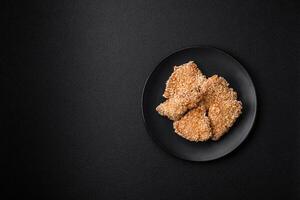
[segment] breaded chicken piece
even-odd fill
[[[213,135],[212,140],[217,140],[226,133],[236,120],[241,113],[242,107],[242,103],[239,101],[237,101],[237,93],[231,88],[229,88],[229,83],[223,78],[216,75],[208,78],[202,86],[202,90],[206,93],[203,98],[203,102],[205,106],[208,111],[208,116],[212,129]]]
[[[198,68],[196,64],[192,61],[184,64],[180,66],[175,66],[174,71],[171,75],[166,84],[166,88],[163,97],[169,98],[165,102],[161,103],[156,109],[160,115],[165,116],[172,120],[177,120],[181,118],[188,110],[193,108],[197,106],[199,101],[202,99],[203,93],[201,89],[201,85],[205,82],[206,78],[205,77]]]
[[[196,64],[192,61],[189,61],[189,62],[179,66],[175,66],[173,72],[166,83],[166,87],[164,93],[163,92],[163,97],[167,98],[171,98],[175,96],[179,95],[183,93],[187,93],[187,91],[193,90],[201,86],[203,82],[204,82],[206,78],[205,77],[198,68]]]
[[[213,104],[209,107],[208,112],[208,116],[212,130],[213,133],[212,140],[219,140],[229,129],[234,123],[241,113],[242,108],[242,104],[240,101],[234,100],[224,100],[226,101],[221,101],[218,103]]]
[[[206,94],[204,96],[204,103],[207,109],[213,104],[217,103],[221,101],[228,100],[236,100],[237,98],[237,93],[231,88],[229,88],[229,83],[222,77],[216,76],[218,75],[212,75],[214,76],[208,78],[201,86],[202,91]]]
[[[206,115],[206,111],[205,106],[201,105],[191,110],[186,114],[179,120],[174,122],[173,125],[174,128],[176,133],[180,136],[190,141],[197,141],[195,142],[201,141],[205,141],[211,138],[212,137],[212,133],[209,120],[207,116]]]
[[[193,90],[179,96],[176,96],[166,100],[166,101],[160,104],[156,109],[159,114],[163,116],[167,116],[169,119],[173,120],[177,120],[181,118],[188,110],[193,108],[197,106],[199,101],[202,99],[202,93],[197,90]]]
[[[242,109],[242,103],[237,100],[237,94],[233,89],[229,87],[229,83],[223,78],[215,75],[207,79],[201,72],[193,61],[191,61],[180,66],[175,66],[174,71],[171,75],[166,84],[166,87],[163,96],[168,99],[159,105],[156,109],[160,115],[165,116],[174,121],[173,126],[177,134],[186,139],[192,141],[205,141],[209,139],[218,140],[225,134],[234,123],[241,113]]]

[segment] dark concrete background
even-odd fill
[[[1,61],[1,83],[3,94],[1,133],[3,137],[3,152],[7,154],[9,171],[4,173],[9,176],[7,191],[12,198],[20,195],[40,199],[223,199],[296,199],[299,194],[299,133],[299,63],[299,1],[140,1],[25,1],[21,4],[14,1],[7,2],[1,15],[4,20],[3,41]],[[218,47],[230,53],[243,64],[253,79],[258,95],[258,115],[254,129],[245,143],[230,155],[216,161],[205,163],[192,163],[174,158],[160,149],[147,134],[142,121],[140,104],[143,85],[148,75],[163,58],[176,50],[191,45],[206,45]]]

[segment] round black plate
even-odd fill
[[[187,160],[194,161],[206,161],[219,158],[229,153],[239,146],[245,139],[253,126],[256,114],[257,102],[255,89],[252,81],[249,75],[241,64],[231,56],[221,50],[210,47],[192,47],[175,52],[166,58],[156,67],[147,80],[143,90],[142,103],[142,112],[147,131],[150,135],[163,149],[177,157]],[[155,109],[158,104],[164,101],[162,95],[165,88],[166,81],[173,71],[173,66],[185,63],[191,60],[193,60],[207,77],[217,74],[225,78],[238,93],[238,99],[242,101],[243,105],[243,113],[226,135],[216,142],[212,141],[195,143],[196,142],[190,142],[182,138],[175,133],[172,126],[172,121],[159,115]]]

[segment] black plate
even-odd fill
[[[231,152],[243,142],[249,133],[254,123],[256,114],[257,104],[256,92],[252,81],[249,75],[242,65],[235,59],[223,51],[212,47],[192,47],[175,52],[163,60],[154,70],[150,75],[147,80],[144,87],[142,99],[142,112],[147,131],[150,135],[163,149],[177,157],[187,160],[194,161],[206,161],[219,158]],[[162,95],[165,88],[165,84],[168,78],[172,73],[174,65],[179,65],[187,62],[191,60],[194,61],[205,75],[210,76],[216,74],[223,76],[238,93],[238,99],[242,101],[243,105],[243,113],[226,135],[216,142],[212,141],[195,143],[196,142],[190,142],[182,138],[175,133],[172,126],[172,122],[166,118],[159,115],[155,109],[158,104],[164,101]]]

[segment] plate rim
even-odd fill
[[[148,75],[144,83],[142,92],[141,101],[141,105],[142,117],[143,121],[146,131],[153,141],[164,151],[170,155],[179,159],[191,162],[207,162],[220,159],[221,158],[235,151],[244,142],[252,130],[256,121],[257,113],[257,98],[256,89],[253,81],[247,70],[245,68],[237,59],[225,51],[219,48],[213,46],[205,45],[193,45],[185,47],[176,50],[164,57],[163,58]],[[199,48],[203,48],[215,50],[219,52],[224,55],[229,57],[239,64],[239,67],[244,73],[250,81],[253,87],[255,103],[254,110],[254,117],[251,123],[252,123],[250,128],[247,134],[243,137],[231,148],[224,152],[220,154],[216,157],[212,156],[207,158],[201,159],[187,159],[178,155],[178,154],[173,153],[158,140],[149,129],[149,126],[146,121],[144,110],[144,96],[146,87],[149,80],[158,67],[167,59],[171,56],[179,52],[184,51],[190,49],[196,49]]]

